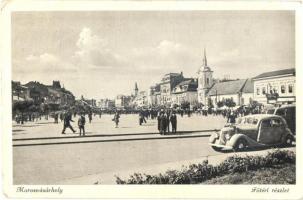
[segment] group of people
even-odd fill
[[[70,112],[66,112],[68,113],[65,113],[64,117],[63,121],[64,119],[62,134],[66,134],[65,133],[66,128],[72,129],[70,130],[74,133],[76,133],[76,132],[71,125],[70,121],[71,122],[75,122],[72,119],[72,114]],[[78,125],[80,136],[82,135],[85,136],[85,122],[86,124],[85,115],[82,113],[81,113],[78,120]]]
[[[158,115],[157,119],[158,123],[158,130],[161,135],[166,135],[164,134],[170,133],[170,123],[171,125],[171,131],[172,133],[176,133],[177,131],[177,119],[176,112],[174,111],[169,111],[169,110],[165,112],[164,110],[161,110]]]

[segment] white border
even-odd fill
[[[302,55],[302,5],[297,2],[269,2],[251,1],[247,2],[241,1],[227,2],[213,1],[215,2],[185,1],[144,1],[140,2],[136,1],[119,1],[115,2],[111,1],[36,1],[32,0],[26,1],[17,0],[13,1],[8,1],[6,5],[1,8],[1,32],[4,30],[4,34],[1,33],[1,54],[0,60],[1,66],[1,110],[2,160],[2,171],[3,187],[5,195],[10,197],[17,198],[23,197],[28,198],[133,198],[196,198],[259,199],[298,199],[303,197],[302,187],[303,170],[302,159],[302,124],[298,123],[302,116],[301,109],[302,111],[302,93],[298,86],[297,95],[297,141],[301,141],[297,144],[297,185],[288,185],[285,187],[290,188],[290,192],[285,194],[263,193],[251,193],[252,185],[248,186],[242,185],[164,185],[108,185],[60,186],[64,191],[62,195],[47,193],[16,193],[17,186],[12,184],[12,139],[11,135],[12,131],[11,122],[11,86],[11,60],[10,13],[14,11],[101,11],[110,10],[151,11],[155,10],[159,11],[180,10],[296,10],[296,68],[297,86],[302,85],[302,60],[299,55]],[[280,185],[264,185],[267,187],[274,188]]]

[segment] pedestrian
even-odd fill
[[[82,114],[81,114],[78,120],[78,125],[80,133],[80,137],[83,130],[83,136],[85,136],[85,124],[86,120],[85,122],[85,116]]]
[[[62,134],[66,134],[65,133],[66,128],[70,128],[73,132],[74,134],[76,132],[73,128],[70,123],[71,121],[74,122],[71,118],[71,114],[70,113],[66,113],[65,117],[64,118],[64,126],[62,132]]]
[[[54,123],[58,123],[58,117],[59,119],[58,113],[55,113],[54,116]]]
[[[236,113],[233,111],[232,110],[228,116],[228,123],[235,124],[236,120]]]
[[[119,114],[117,110],[114,116],[113,120],[115,123],[116,127],[114,128],[118,128],[120,115]]]
[[[166,113],[163,112],[160,117],[160,132],[161,136],[162,134],[164,135],[166,134],[167,126],[167,118]]]
[[[91,123],[92,119],[92,112],[89,112],[88,116],[89,120],[89,123]]]
[[[161,135],[161,125],[160,127],[161,119],[161,112],[158,112],[157,120],[158,124],[157,122],[158,128],[158,130]]]
[[[176,133],[177,129],[177,117],[175,112],[173,112],[170,118],[171,126],[172,124],[172,132],[175,133]]]
[[[139,125],[141,126],[144,120],[144,116],[141,110],[139,113]]]
[[[166,113],[166,125],[167,133],[171,132],[170,131],[170,113],[168,110]]]

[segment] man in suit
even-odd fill
[[[175,133],[176,133],[177,127],[177,117],[175,112],[173,112],[170,118],[170,120],[172,127],[172,132]]]

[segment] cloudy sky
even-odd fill
[[[158,82],[165,73],[182,71],[186,77],[197,77],[196,73],[202,63],[203,50],[206,48],[208,63],[214,72],[214,78],[222,78],[227,75],[233,78],[246,78],[255,76],[262,72],[295,67],[295,16],[293,12],[286,11],[166,11],[105,11],[101,12],[16,12],[12,14],[12,79],[24,83],[34,80],[47,84],[51,84],[53,80],[58,80],[78,97],[82,95],[89,98],[112,98],[118,94],[132,94],[136,81],[141,91]]]

